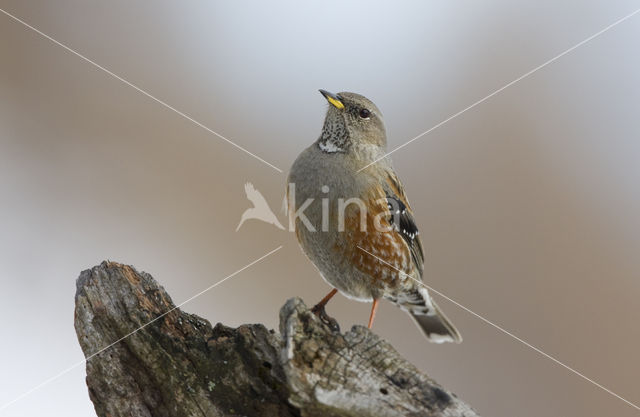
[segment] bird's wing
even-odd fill
[[[416,223],[402,184],[395,173],[390,169],[384,171],[386,175],[382,184],[389,205],[390,217],[389,221],[408,246],[413,260],[418,271],[421,277],[424,269],[424,255],[421,241]]]

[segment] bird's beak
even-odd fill
[[[335,107],[339,109],[343,109],[345,107],[344,105],[338,96],[327,91],[322,89],[318,90],[327,100],[327,101]]]

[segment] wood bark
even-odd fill
[[[206,319],[178,310],[164,289],[148,274],[115,262],[104,262],[98,266],[82,272],[77,281],[75,324],[77,336],[86,358],[87,386],[97,415],[101,417],[130,416],[320,416],[325,417],[364,416],[427,416],[472,417],[477,415],[471,408],[400,356],[391,345],[364,327],[356,326],[344,334],[331,329],[317,318],[298,297],[288,300],[280,310],[280,328],[278,333],[260,324],[247,324],[234,329],[218,323],[214,328]]]

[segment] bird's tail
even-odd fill
[[[462,342],[462,337],[455,327],[433,301],[431,302],[435,308],[435,314],[431,315],[427,315],[419,313],[410,313],[411,317],[429,341],[435,343],[453,342],[458,343]]]
[[[421,306],[415,304],[410,306],[405,304],[403,307],[410,315],[416,324],[430,342],[437,343],[451,342],[458,343],[462,343],[462,338],[459,332],[431,298],[425,287],[418,290],[423,302]]]

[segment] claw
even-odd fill
[[[312,313],[316,315],[320,320],[324,324],[328,326],[333,332],[340,332],[340,328],[337,320],[330,316],[326,313],[324,304],[319,303],[311,309]]]

